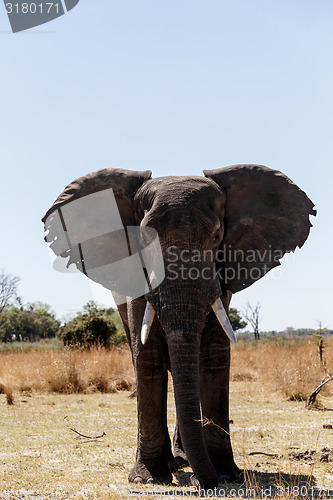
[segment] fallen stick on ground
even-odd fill
[[[80,433],[74,429],[70,428],[71,431],[77,434],[81,437],[88,439],[98,439],[103,437],[107,435],[106,434],[104,431],[101,435],[92,437],[93,436],[87,436]]]
[[[262,455],[275,458],[280,458],[283,456],[280,454],[275,454],[263,452],[252,452],[248,453],[249,456],[258,455]]]

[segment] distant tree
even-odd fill
[[[295,331],[296,335],[300,336],[305,335],[311,335],[316,332],[315,331],[314,329],[303,328],[299,329],[298,329]]]
[[[251,306],[249,302],[248,302],[246,306],[246,308],[244,312],[244,316],[248,322],[249,322],[253,329],[254,335],[255,340],[260,340],[259,325],[262,318],[260,315],[260,312],[261,306],[258,301],[257,306]]]
[[[296,331],[292,326],[291,328],[290,326],[285,329],[285,334],[290,337],[294,336],[296,332]]]
[[[33,342],[37,341],[43,338],[54,338],[59,327],[59,323],[52,314],[45,309],[40,308],[36,309],[32,309],[30,304],[26,308],[20,307],[22,308],[13,307],[9,309],[2,314],[0,326],[0,341],[5,342],[27,340]]]
[[[102,314],[108,316],[112,315],[115,311],[116,310],[111,307],[109,308],[105,308],[105,306],[100,305],[94,301],[92,300],[86,303],[83,307],[83,311],[87,314],[94,313]]]
[[[242,321],[241,313],[235,308],[230,308],[229,311],[229,316],[230,322],[234,331],[236,331],[244,328],[248,325],[246,321]]]
[[[95,301],[91,300],[92,301],[88,301],[83,307],[83,310],[85,314],[98,313],[101,309],[97,304]]]
[[[53,338],[55,337],[61,323],[56,319],[54,311],[52,311],[51,306],[45,303],[41,302],[29,303],[29,308],[35,317],[39,320],[40,324],[40,328],[42,333],[41,338]]]
[[[6,273],[3,268],[0,272],[0,315],[9,307],[15,303],[19,299],[18,296],[17,290],[20,279],[17,277],[10,274]]]

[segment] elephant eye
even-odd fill
[[[220,227],[219,230],[218,228],[215,234],[215,241],[218,241],[220,238],[222,234],[222,231]]]

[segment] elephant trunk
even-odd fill
[[[182,291],[171,289],[165,289],[160,298],[158,313],[160,322],[165,332],[168,346],[171,370],[173,380],[175,401],[180,432],[183,446],[190,464],[196,477],[204,488],[209,488],[217,486],[218,480],[216,472],[210,460],[204,438],[203,431],[200,401],[200,345],[201,335],[206,322],[206,316],[210,309],[215,297],[200,293],[191,287],[187,288],[183,286]]]
[[[174,388],[174,392],[177,414],[182,442],[185,451],[190,464],[196,477],[204,488],[212,488],[218,485],[218,479],[214,468],[209,458],[203,434],[201,410],[200,405],[199,362],[199,336],[192,333],[175,330],[167,334],[167,338]]]
[[[177,415],[182,443],[189,462],[197,479],[204,488],[216,487],[218,483],[218,477],[209,457],[203,431],[200,398],[200,347],[201,335],[206,323],[206,317],[215,301],[222,294],[219,282],[213,271],[212,263],[203,261],[195,264],[196,273],[192,270],[193,263],[183,264],[178,270],[179,278],[175,279],[171,272],[173,268],[166,266],[166,278],[159,288],[148,294],[146,298],[156,312],[161,326],[165,332],[174,387],[174,392]],[[146,323],[148,329],[151,315],[147,310]],[[201,277],[193,279],[193,273]],[[143,339],[145,339],[145,327]]]

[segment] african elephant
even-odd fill
[[[249,286],[279,264],[279,260],[285,253],[303,245],[308,236],[310,228],[309,215],[315,215],[313,204],[302,190],[281,172],[257,165],[236,165],[220,169],[204,171],[204,177],[164,177],[152,179],[150,171],[138,172],[119,169],[103,169],[80,178],[68,185],[43,218],[48,233],[47,240],[52,242],[56,253],[66,256],[73,254],[72,261],[85,273],[81,254],[81,268],[73,246],[68,250],[58,247],[60,226],[68,234],[62,219],[55,221],[54,214],[65,209],[68,203],[79,200],[88,195],[112,188],[123,226],[139,226],[143,239],[147,227],[157,230],[164,263],[165,277],[157,287],[151,288],[141,297],[128,299],[118,307],[131,348],[137,386],[138,430],[136,462],[129,475],[129,482],[143,482],[171,483],[173,472],[181,462],[188,461],[194,473],[194,484],[199,484],[206,488],[216,486],[219,482],[240,480],[241,474],[234,461],[229,432],[229,386],[230,342],[234,337],[226,313],[232,294]],[[168,369],[172,373],[178,425],[175,436],[173,454],[167,426],[167,393]],[[203,425],[203,417],[212,421],[215,425]]]

